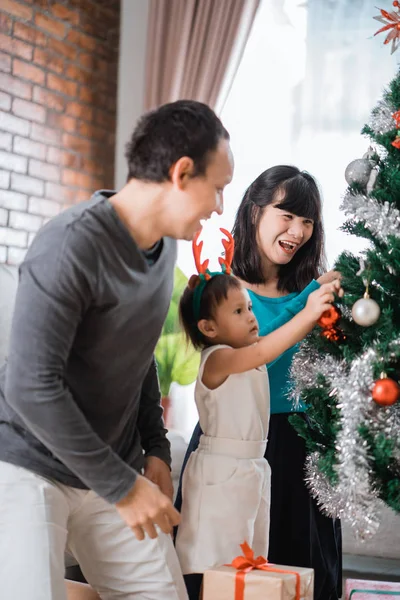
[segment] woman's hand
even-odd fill
[[[307,314],[313,321],[317,322],[323,313],[331,308],[331,304],[334,302],[335,294],[341,297],[344,295],[339,279],[336,279],[330,283],[323,283],[320,288],[311,293],[308,298],[305,309]]]
[[[341,273],[337,271],[332,270],[325,273],[317,279],[317,281],[321,286],[327,283],[330,283],[337,279],[340,281],[341,277]]]

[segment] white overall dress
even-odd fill
[[[217,345],[203,351],[195,391],[195,399],[203,432],[198,449],[191,454],[183,474],[181,519],[176,540],[176,547],[183,574],[201,573],[212,567],[230,563],[233,558],[241,553],[240,544],[247,541],[257,555],[268,556],[270,496],[270,468],[264,456],[269,425],[269,384],[267,371],[265,366],[244,373],[231,375],[221,386],[213,390],[206,388],[202,381],[205,362],[212,352],[227,346]]]

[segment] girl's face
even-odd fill
[[[258,338],[258,325],[257,320],[253,312],[250,298],[246,289],[242,287],[239,289],[233,289],[229,290],[228,295],[215,310],[214,318],[207,322],[208,332],[205,334],[211,336],[215,343],[222,343],[227,344],[235,348],[243,347],[255,343]]]
[[[267,205],[264,209],[259,223],[257,235],[257,243],[265,261],[270,265],[284,265],[290,262],[296,253],[303,246],[309,241],[313,233],[314,223],[312,219],[298,216],[280,208],[276,204],[280,204],[281,198],[273,204]]]

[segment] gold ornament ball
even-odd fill
[[[359,325],[364,327],[368,327],[374,324],[378,321],[380,314],[380,308],[377,302],[370,298],[364,298],[366,297],[360,299],[355,302],[352,308],[352,315],[355,322]]]
[[[372,397],[374,401],[378,404],[382,406],[390,406],[397,402],[400,396],[400,388],[398,384],[393,380],[389,378],[384,378],[377,381],[374,386],[372,392]]]

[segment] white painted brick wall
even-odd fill
[[[58,167],[54,165],[48,164],[34,159],[30,159],[29,164],[29,174],[36,177],[50,181],[54,181],[58,182],[60,179],[60,171]]]
[[[27,159],[24,157],[4,151],[0,151],[0,168],[2,168],[10,171],[14,171],[20,173],[26,173],[27,169]]]
[[[3,132],[0,132],[0,149],[7,150],[5,151],[10,151],[12,146],[12,135],[9,133]]]
[[[5,190],[0,193],[0,207],[22,211],[26,211],[28,204],[28,199],[26,195],[16,192]]]
[[[7,225],[8,217],[8,212],[6,209],[2,208],[0,208],[0,226],[4,226]]]
[[[10,246],[9,246],[7,250],[7,262],[8,264],[18,266],[24,260],[27,250],[28,249],[23,249]]]
[[[42,218],[38,216],[22,212],[10,211],[9,222],[10,227],[15,229],[22,230],[29,232],[37,232],[42,225]]]
[[[55,201],[41,198],[31,197],[29,199],[28,210],[30,214],[40,215],[44,217],[52,217],[58,214],[61,209],[61,205]]]
[[[43,195],[44,189],[44,182],[38,179],[28,176],[12,173],[11,176],[11,185],[12,189],[23,193],[32,194],[39,196]]]
[[[27,248],[27,237],[28,237],[26,232],[13,229],[6,227],[0,227],[0,245],[4,245],[9,246],[9,245],[23,248]]]
[[[1,170],[0,168],[0,188],[6,189],[9,187],[10,179],[10,173],[7,171]]]

